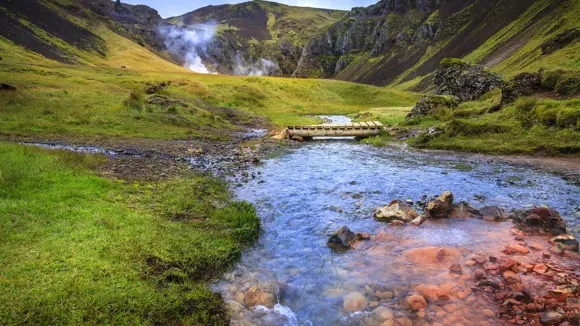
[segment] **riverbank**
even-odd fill
[[[0,324],[82,324],[86,323],[113,324],[183,324],[227,325],[228,321],[222,299],[207,288],[206,281],[217,276],[239,258],[243,246],[258,237],[259,220],[253,207],[248,203],[233,200],[225,181],[191,171],[187,164],[166,159],[148,168],[140,168],[157,158],[141,154],[105,159],[102,155],[73,153],[68,150],[48,150],[26,145],[0,143],[0,253],[0,288]],[[171,164],[173,172],[165,173],[158,167]],[[131,172],[113,169],[125,164]],[[114,178],[99,177],[112,171]]]

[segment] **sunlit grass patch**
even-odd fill
[[[170,324],[227,325],[221,298],[209,290],[204,282],[221,272],[239,256],[242,245],[257,237],[259,221],[252,206],[246,203],[231,201],[227,187],[223,182],[208,176],[194,175],[188,178],[145,184],[119,184],[94,175],[89,168],[102,162],[102,157],[58,151],[46,151],[29,146],[0,143],[0,306],[0,324],[71,325],[87,324],[144,325]]]

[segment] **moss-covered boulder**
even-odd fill
[[[518,97],[531,95],[540,89],[542,86],[540,73],[531,73],[525,72],[520,74],[519,74],[508,82],[502,88],[502,104],[513,103]]]
[[[552,90],[558,94],[567,96],[580,95],[580,72],[576,71],[569,71],[560,69],[552,70],[547,70],[541,69],[539,73],[541,80],[541,87],[550,90]]]
[[[413,108],[410,113],[406,116],[406,120],[423,117],[429,115],[436,114],[440,109],[444,108],[448,108],[453,109],[457,107],[459,103],[459,99],[455,96],[441,95],[429,95],[422,98]]]
[[[463,60],[451,58],[446,58],[441,61],[440,66],[435,73],[436,94],[445,95],[452,95],[457,97],[462,101],[470,101],[475,100],[495,88],[503,86],[503,81],[501,75],[489,71],[480,65],[475,65]]]

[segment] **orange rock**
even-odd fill
[[[360,293],[356,292],[351,292],[343,297],[343,307],[345,311],[349,313],[362,311],[363,310],[367,307],[368,303],[367,299]]]
[[[423,296],[419,294],[415,294],[408,297],[407,296],[406,302],[408,306],[414,310],[422,310],[426,308],[428,306],[427,302]]]
[[[527,248],[517,244],[511,244],[506,247],[504,251],[509,252],[521,254],[527,254],[529,253],[529,249],[527,249]]]
[[[435,247],[424,247],[422,248],[418,248],[407,251],[405,255],[406,255],[408,259],[416,263],[424,265],[429,265],[439,267],[443,267],[448,268],[451,264],[459,262],[462,256],[461,252],[457,249],[453,248]]]
[[[542,275],[546,273],[548,269],[546,265],[542,264],[538,264],[533,267],[533,271],[539,274],[543,274]]]
[[[432,300],[448,300],[451,298],[450,297],[449,293],[442,289],[436,286],[432,285],[419,284],[415,289],[418,292],[425,297]]]
[[[510,270],[508,270],[503,273],[503,277],[508,284],[513,284],[520,283],[521,281],[521,279],[519,275]]]

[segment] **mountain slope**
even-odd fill
[[[165,22],[187,28],[201,24],[215,24],[215,34],[208,46],[198,52],[204,63],[220,73],[248,74],[247,68],[236,72],[236,66],[247,67],[259,63],[260,59],[266,59],[271,61],[279,67],[267,73],[279,75],[291,75],[295,69],[305,43],[318,30],[338,21],[346,12],[344,11],[290,6],[273,2],[259,0],[232,5],[207,6],[181,16],[169,18]]]
[[[580,23],[576,18],[580,13],[579,2],[572,0],[525,0],[519,1],[497,0],[443,0],[438,2],[429,0],[405,1],[382,0],[373,6],[353,9],[348,15],[309,41],[294,75],[298,77],[313,77],[334,78],[378,85],[399,84],[416,79],[411,86],[420,82],[420,77],[427,76],[437,68],[440,61],[446,57],[464,57],[508,73],[518,71],[539,61],[552,62],[538,50],[543,42],[567,30],[580,27]],[[575,59],[573,54],[567,54],[560,64],[567,65],[567,61]]]

